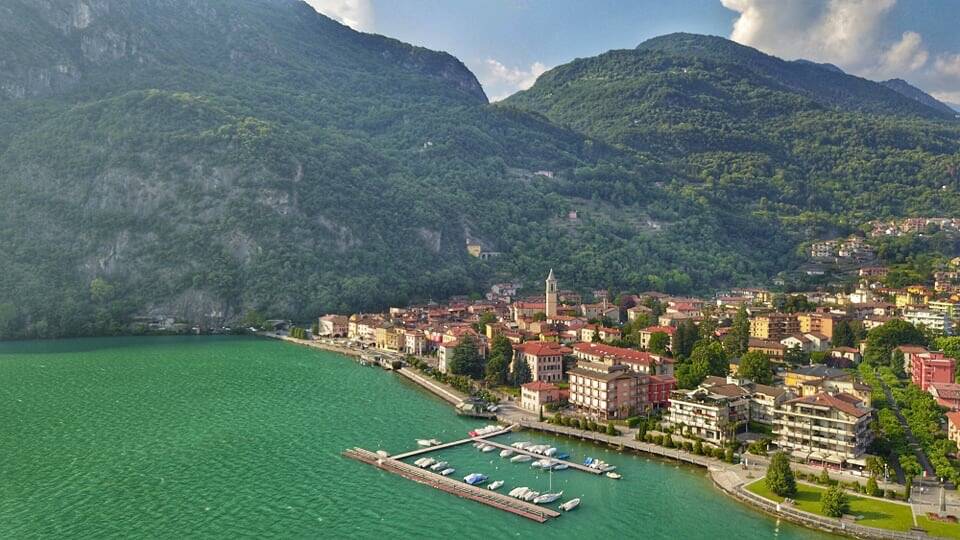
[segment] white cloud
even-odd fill
[[[903,32],[901,40],[891,46],[882,54],[880,65],[876,68],[877,74],[883,77],[902,77],[910,74],[924,67],[927,63],[929,54],[923,44],[921,35],[912,31]]]
[[[873,79],[904,78],[922,87],[941,99],[955,103],[960,92],[960,54],[940,54],[931,62],[932,56],[919,32],[904,31],[898,39],[888,39],[885,26],[895,22],[887,19],[897,0],[720,0],[723,6],[738,13],[730,36],[732,40],[787,59],[805,58],[812,61],[833,63],[850,73]]]
[[[374,12],[371,0],[304,0],[316,11],[356,30],[368,32],[373,30],[374,18]]]
[[[528,89],[535,83],[537,78],[550,68],[540,62],[535,62],[525,69],[514,67],[509,67],[494,59],[487,59],[479,71],[479,79],[492,101],[499,101],[518,91]]]

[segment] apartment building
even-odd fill
[[[814,462],[827,466],[841,466],[848,461],[860,458],[866,451],[874,436],[869,427],[873,409],[861,402],[859,398],[842,393],[834,394],[823,392],[815,395],[801,397],[786,401],[776,411],[774,435],[779,448],[790,453],[793,457],[806,462]]]
[[[692,390],[676,390],[671,393],[670,404],[666,421],[672,426],[717,445],[722,445],[733,438],[738,427],[748,422],[750,417],[750,393],[736,384],[726,384],[704,385]]]
[[[563,358],[571,354],[571,349],[553,341],[531,341],[514,346],[514,362],[527,362],[533,381],[552,382],[558,382],[563,380]]]
[[[750,336],[762,340],[778,341],[792,335],[796,334],[800,332],[799,322],[797,316],[793,314],[775,313],[769,313],[751,318],[750,323]]]
[[[956,360],[946,356],[941,352],[927,352],[911,355],[910,375],[912,382],[927,392],[931,383],[950,383],[955,382]]]

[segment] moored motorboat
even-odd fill
[[[518,455],[511,458],[510,461],[514,463],[520,463],[532,461],[532,457],[528,455],[522,454],[523,455]]]
[[[437,460],[433,458],[424,458],[419,465],[422,468],[426,468],[434,464]]]
[[[609,478],[617,480],[623,478],[621,477],[623,476],[618,473],[614,472],[607,472],[606,475]]]
[[[428,458],[423,457],[418,459],[414,462],[414,465],[421,467],[424,461],[426,461]]]
[[[456,469],[452,468],[447,468],[443,470],[439,473],[443,476],[448,476],[453,473],[454,473]]]
[[[530,502],[538,496],[540,495],[540,493],[532,490],[525,493],[522,498],[525,501]]]
[[[569,468],[569,465],[565,463],[558,463],[552,467],[554,471],[564,470]]]
[[[544,455],[548,457],[552,457],[553,456],[557,453],[557,449],[555,447],[551,447],[544,451]]]
[[[581,499],[579,498],[575,498],[563,503],[559,507],[560,509],[567,512],[572,510],[579,506]]]
[[[520,441],[512,444],[510,445],[513,447],[517,449],[524,449],[529,446],[531,445],[531,443],[527,441]]]
[[[514,450],[510,449],[504,449],[499,453],[500,457],[505,458],[512,456],[514,454]]]
[[[417,439],[416,443],[417,443],[418,446],[423,447],[428,447],[433,446],[433,444],[431,440],[427,439]]]
[[[562,491],[557,493],[548,493],[542,494],[535,498],[531,501],[536,504],[548,504],[553,502],[562,497],[563,493]]]
[[[431,439],[427,442],[430,442],[432,446],[436,446],[441,444],[441,441],[437,439]]]
[[[465,482],[471,485],[476,485],[484,483],[488,478],[487,476],[479,473],[472,473],[463,478]]]
[[[567,460],[570,456],[570,454],[565,452],[557,453],[554,457],[557,459],[563,460]]]
[[[496,490],[503,486],[505,482],[501,480],[499,480],[491,483],[488,487],[489,490]]]
[[[492,452],[496,450],[496,447],[492,445],[486,445],[481,448],[481,452],[487,453]]]
[[[430,469],[434,471],[439,471],[447,467],[448,463],[447,461],[440,461],[430,466]]]
[[[379,457],[384,458],[385,458],[389,457],[389,453],[383,450],[377,450],[376,453]]]

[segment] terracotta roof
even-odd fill
[[[904,353],[923,353],[928,352],[928,349],[925,347],[917,345],[901,345],[896,348]]]
[[[960,384],[952,383],[939,383],[935,382],[930,384],[930,388],[936,392],[937,397],[945,399],[960,399]]]
[[[570,354],[572,350],[556,342],[532,341],[519,344],[514,346],[515,349],[521,351],[523,354],[533,356],[562,355]]]
[[[946,416],[950,425],[955,426],[960,426],[960,412],[948,412]]]
[[[649,365],[653,363],[673,363],[673,359],[652,354],[652,353],[608,345],[600,343],[578,343],[573,345],[573,351],[585,354],[599,356],[603,358],[609,358],[627,364],[634,364]]]
[[[539,392],[544,391],[550,391],[559,389],[552,384],[541,381],[535,381],[533,382],[522,384],[522,388],[533,391]]]
[[[676,328],[668,326],[651,326],[641,330],[641,332],[651,333],[662,332],[667,334],[672,335],[676,332]]]
[[[819,394],[794,399],[787,402],[787,404],[793,404],[800,403],[828,407],[836,409],[849,415],[859,418],[871,413],[871,409],[857,407],[856,404],[861,401],[857,398],[844,393],[833,395],[826,393],[817,393]]]
[[[754,384],[754,393],[760,393],[771,396],[778,397],[786,394],[786,390],[783,388],[766,385],[758,384]]]

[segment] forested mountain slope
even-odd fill
[[[871,219],[895,215],[957,215],[960,210],[960,126],[949,112],[927,106],[880,84],[845,74],[834,67],[799,61],[787,62],[718,37],[675,34],[646,41],[634,50],[619,50],[562,65],[544,74],[531,89],[508,98],[502,105],[541,114],[549,119],[616,146],[657,157],[678,172],[676,190],[688,190],[707,200],[709,205],[725,204],[737,206],[741,211],[774,213],[790,229],[810,236],[822,228],[855,225]]]
[[[381,308],[387,305],[482,290],[493,279],[518,276],[534,284],[553,266],[568,285],[693,292],[727,284],[760,282],[792,263],[793,248],[821,225],[871,215],[871,203],[893,213],[955,211],[954,191],[942,195],[931,186],[956,187],[956,128],[933,112],[890,90],[869,105],[889,112],[866,114],[829,105],[734,68],[665,51],[629,53],[660,58],[642,69],[623,51],[604,56],[621,59],[596,74],[617,84],[584,85],[579,76],[557,85],[560,67],[507,106],[490,106],[474,76],[454,57],[343,27],[296,0],[10,0],[0,5],[0,338],[118,333],[134,315],[165,315],[207,324],[234,323],[248,309],[302,320],[322,312]],[[469,237],[504,255],[489,263],[470,258],[463,247]],[[699,73],[694,93],[676,71],[684,68]],[[548,84],[556,91],[532,100]]]

